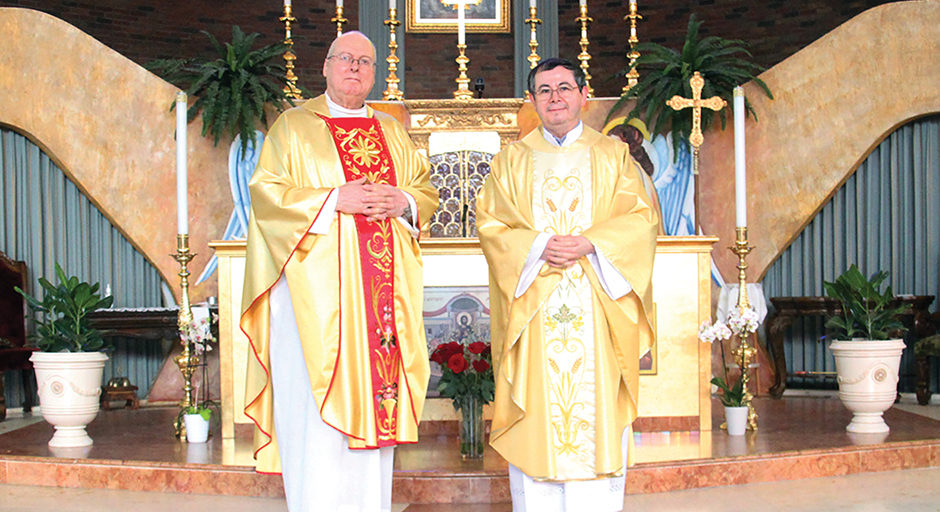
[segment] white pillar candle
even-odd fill
[[[465,45],[465,4],[464,0],[458,0],[458,45]]]
[[[630,0],[629,4],[632,6],[635,6],[637,1],[638,0]]]
[[[291,0],[284,0],[284,7],[291,7]]]
[[[397,9],[397,0],[389,0],[389,9]]]
[[[579,0],[580,7],[581,6],[586,6],[587,4],[587,0]]]
[[[529,3],[530,9],[532,8],[536,8],[537,6],[537,0],[530,0]]]
[[[343,0],[336,0],[336,6],[337,8],[341,8],[345,6],[344,5]]]
[[[177,206],[178,234],[188,234],[187,173],[187,96],[185,92],[178,92],[176,99],[176,134],[177,152],[176,156],[177,194]]]
[[[745,100],[743,88],[739,86],[734,89],[733,107],[734,125],[735,182],[736,227],[747,227],[746,214],[746,189],[745,138]]]

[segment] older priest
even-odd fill
[[[393,447],[401,443],[415,443],[429,375],[429,366],[422,317],[423,280],[417,233],[437,207],[438,195],[429,182],[429,166],[397,121],[364,105],[374,81],[375,49],[362,33],[349,32],[335,39],[325,60],[326,93],[282,114],[270,129],[249,187],[252,200],[241,327],[248,337],[255,356],[249,366],[246,413],[257,423],[255,445],[258,471],[283,473],[288,506],[292,512],[312,510],[374,511],[390,509]]]
[[[628,146],[583,125],[578,116],[588,97],[582,70],[563,59],[547,59],[530,71],[528,88],[543,126],[506,148],[493,159],[491,173],[477,200],[477,218],[481,244],[489,266],[491,321],[496,389],[490,444],[509,462],[514,511],[610,511],[622,509],[629,428],[637,413],[639,358],[651,344],[651,277],[658,221],[630,156]]]

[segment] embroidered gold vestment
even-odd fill
[[[249,187],[252,199],[249,227],[241,328],[248,336],[254,357],[249,357],[245,413],[256,422],[255,451],[258,472],[278,472],[279,466],[273,412],[269,354],[270,290],[283,273],[288,284],[313,394],[324,422],[348,436],[350,448],[359,449],[417,441],[417,426],[424,403],[429,367],[422,317],[423,278],[418,242],[397,219],[386,223],[382,233],[394,257],[391,263],[391,316],[383,310],[373,310],[369,297],[376,293],[363,270],[360,243],[354,216],[338,213],[325,235],[308,233],[332,190],[348,181],[329,126],[323,117],[330,118],[324,95],[284,112],[270,128]],[[418,153],[401,124],[391,117],[368,108],[368,116],[377,119],[394,167],[394,184],[415,199],[419,224],[426,223],[438,205],[437,191],[430,185],[428,160]],[[376,395],[369,325],[375,326],[372,317],[378,317],[381,322],[392,322],[400,358],[394,384],[397,393],[392,410],[388,392]],[[352,141],[347,153],[360,162],[383,157],[367,137]],[[384,439],[380,410],[393,411],[393,439]]]
[[[490,175],[478,197],[477,215],[481,244],[489,265],[491,323],[496,389],[490,444],[508,461],[536,479],[568,480],[572,473],[559,467],[565,451],[577,444],[574,429],[583,427],[581,418],[559,426],[567,405],[562,387],[571,383],[567,377],[558,378],[550,373],[581,375],[586,356],[592,358],[591,381],[577,393],[592,392],[593,451],[590,477],[602,477],[622,472],[622,431],[636,419],[639,357],[652,344],[653,334],[648,316],[652,312],[651,273],[659,222],[625,145],[586,127],[579,139],[568,147],[556,148],[543,139],[541,127],[502,151],[492,162]],[[518,298],[513,297],[531,245],[540,232],[584,235],[605,256],[634,289],[615,301],[604,291],[592,265],[584,258],[564,272],[545,264],[530,287]],[[589,204],[589,221],[578,217],[577,194],[559,194],[551,190],[578,186],[566,174],[566,170],[536,165],[535,157],[562,160],[575,153],[581,153],[587,169],[583,201]],[[589,324],[590,345],[581,353],[564,323],[577,328],[577,318]],[[566,302],[584,306],[577,312],[557,307]],[[557,215],[566,208],[575,215]],[[570,351],[567,359],[553,355]],[[581,284],[591,288],[585,294]]]

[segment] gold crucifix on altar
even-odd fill
[[[692,107],[692,128],[690,134],[689,141],[693,148],[694,201],[696,224],[699,211],[699,182],[698,178],[699,158],[699,147],[704,143],[704,137],[701,128],[701,109],[705,107],[717,112],[726,106],[728,102],[717,96],[705,99],[700,96],[706,82],[699,72],[695,71],[689,81],[692,91],[692,98],[685,98],[677,94],[665,103],[676,111]]]

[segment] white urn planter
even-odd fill
[[[205,419],[199,414],[185,414],[184,419],[186,431],[186,438],[188,443],[207,443],[208,435],[210,421]]]
[[[834,341],[828,345],[835,359],[839,388],[839,396],[845,406],[853,413],[853,417],[846,430],[851,433],[887,433],[890,429],[883,419],[883,412],[890,408],[896,399],[900,360],[905,345],[902,340],[868,340]]]
[[[94,442],[88,435],[85,428],[96,416],[99,409],[102,379],[105,361],[109,358],[102,352],[35,352],[31,357],[36,376],[41,413],[44,419],[55,427],[55,434],[48,444],[55,448],[64,448],[89,446]]]
[[[748,420],[749,408],[745,406],[736,407],[724,406],[727,429],[728,434],[732,436],[742,436],[746,433]]]

